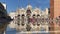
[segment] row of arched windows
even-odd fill
[[[34,13],[32,16],[41,16],[39,14],[35,15]],[[21,15],[17,15],[20,16],[26,16],[23,14]]]

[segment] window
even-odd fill
[[[22,23],[20,24],[23,26],[26,24]]]
[[[35,14],[32,15],[35,16]]]
[[[18,18],[20,16],[18,13]]]
[[[27,10],[27,13],[31,13],[31,11],[29,10]]]
[[[36,16],[41,16],[39,14]]]
[[[23,13],[22,16],[25,16]]]
[[[34,26],[37,24],[33,23],[33,27]]]
[[[41,25],[37,23],[37,26]]]

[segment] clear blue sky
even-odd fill
[[[24,8],[28,5],[29,2],[31,4],[33,8],[37,6],[42,9],[49,8],[50,6],[50,0],[0,0],[0,2],[5,2],[7,5],[7,10],[8,12],[15,11],[17,8],[19,4],[20,9],[21,7],[25,7]]]

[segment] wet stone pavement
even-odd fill
[[[27,33],[29,32],[25,33],[24,33],[16,31],[16,29],[15,28],[11,28],[8,26],[6,30],[6,34],[50,34],[48,33],[43,33],[45,32],[41,33]]]

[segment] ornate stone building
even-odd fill
[[[45,21],[45,19],[48,19],[48,15],[49,15],[48,12],[49,11],[47,7],[45,10],[41,10],[41,9],[36,7],[36,8],[32,9],[33,7],[31,5],[28,5],[26,8],[20,8],[16,10],[16,12],[13,15],[12,17],[14,17],[15,22],[17,25],[16,26],[17,26],[16,28],[17,28],[17,30],[20,30],[20,31],[28,31],[31,30],[31,31],[40,31],[41,30],[41,31],[48,31],[49,30],[48,27],[49,26],[47,21]],[[11,15],[10,15],[11,16]],[[15,16],[14,16],[15,15]],[[28,25],[28,26],[27,25]],[[27,27],[28,27],[28,28]],[[26,28],[27,28],[27,29]],[[30,28],[30,29],[29,28]]]
[[[14,24],[17,24],[13,26],[16,27],[17,30],[22,31],[49,31],[49,26],[48,21],[45,21],[45,19],[48,19],[48,14],[49,16],[48,11],[49,11],[47,7],[45,10],[40,10],[42,9],[35,7],[37,8],[31,9],[34,8],[30,5],[29,5],[25,8],[20,8],[16,10],[16,12],[8,14],[13,18],[14,18]],[[13,25],[13,24],[12,23],[12,25]]]

